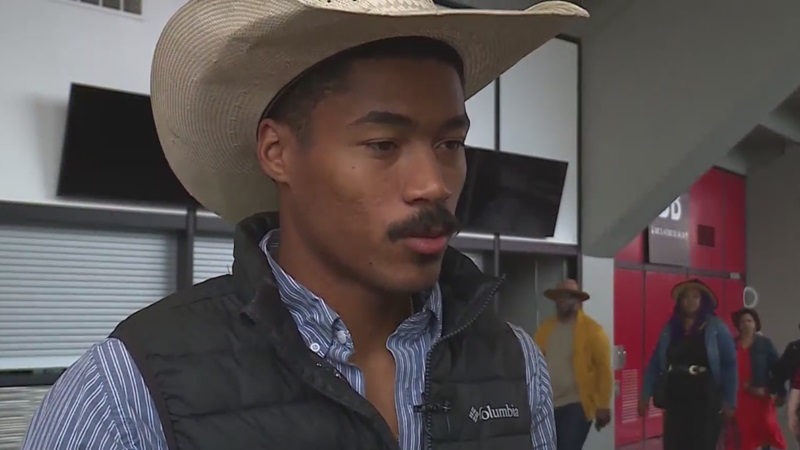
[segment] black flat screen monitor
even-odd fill
[[[462,224],[462,230],[531,238],[546,238],[554,235],[568,166],[566,162],[468,147],[466,151],[467,173],[465,185],[457,209],[457,215]]]
[[[67,119],[57,192],[59,196],[87,200],[117,201],[167,206],[194,207],[198,204],[185,190],[171,170],[164,156],[156,131],[149,96],[116,91],[73,83],[70,93]]]

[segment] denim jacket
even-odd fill
[[[767,387],[770,385],[771,377],[771,369],[779,358],[777,351],[770,339],[760,335],[756,335],[752,344],[749,349],[751,361],[751,375],[750,386],[754,388]]]
[[[738,387],[738,373],[735,342],[726,324],[717,317],[711,316],[703,330],[709,365],[709,369],[722,392],[722,399],[725,404],[731,407],[735,407]],[[668,322],[662,332],[653,354],[651,356],[644,374],[642,396],[647,399],[651,398],[657,380],[660,373],[667,368],[667,351],[671,341],[671,330]]]

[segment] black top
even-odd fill
[[[687,367],[693,365],[701,366],[707,368],[709,363],[705,342],[705,337],[702,331],[676,340],[669,346],[667,354],[668,364]]]
[[[668,382],[668,400],[671,406],[678,404],[684,404],[688,405],[695,404],[702,399],[706,399],[710,387],[713,383],[713,379],[709,370],[709,362],[705,342],[704,333],[698,332],[672,342],[668,348],[667,355],[668,365],[673,368],[669,371]],[[691,374],[688,370],[690,366],[698,366],[704,368],[705,372],[698,374]]]
[[[157,407],[170,450],[400,450],[397,441],[376,409],[338,376],[328,363],[308,350],[292,318],[281,299],[258,241],[277,223],[274,216],[257,215],[238,224],[235,238],[233,274],[212,279],[160,301],[123,321],[112,334],[125,343],[145,379]],[[475,450],[482,449],[531,450],[531,412],[528,401],[526,369],[522,349],[512,329],[488,308],[500,281],[485,275],[465,256],[451,249],[446,253],[439,283],[442,291],[443,337],[429,352],[425,375],[425,393],[417,411],[425,425],[421,439],[426,450]]]

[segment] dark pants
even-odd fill
[[[710,375],[688,377],[678,374],[673,378],[669,378],[667,386],[668,398],[664,412],[663,429],[663,450],[714,450],[717,446],[723,426],[723,422],[721,414],[721,392],[714,382]]]
[[[588,435],[592,422],[587,419],[582,406],[580,403],[571,403],[554,409],[554,413],[556,428],[557,446],[557,450],[582,450],[583,445]]]

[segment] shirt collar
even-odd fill
[[[343,322],[336,312],[326,304],[324,300],[306,288],[285,272],[274,257],[274,253],[277,249],[280,239],[280,229],[273,229],[261,240],[260,247],[265,254],[277,286],[282,301],[286,305],[297,324],[299,330],[307,345],[311,346],[315,343],[320,346],[319,350],[313,349],[319,353],[325,355],[335,339],[348,332]],[[414,300],[416,313],[412,317],[414,323],[420,324],[418,331],[431,333],[435,339],[440,336],[442,328],[442,295],[438,283],[430,289],[417,295]],[[419,314],[429,315],[429,320],[419,320]],[[311,336],[319,337],[322,342],[316,342]]]

